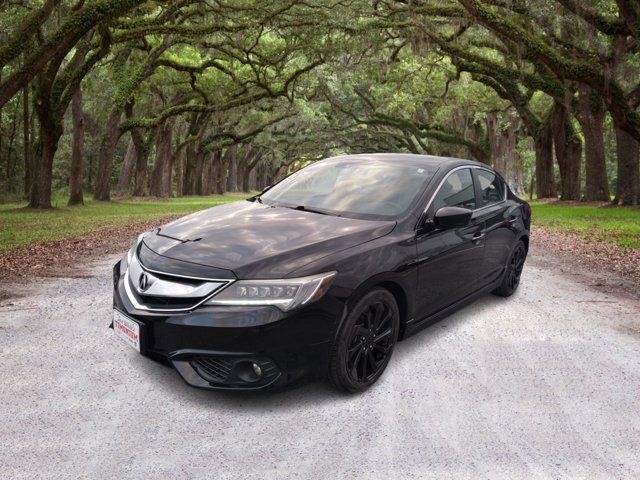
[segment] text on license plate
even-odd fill
[[[114,308],[113,315],[113,327],[117,335],[138,352],[140,352],[140,327],[139,323],[123,314]]]

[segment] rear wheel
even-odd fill
[[[510,296],[515,292],[519,285],[526,257],[526,248],[523,242],[520,239],[513,250],[502,281],[501,285],[492,292],[496,295],[506,297]]]
[[[376,288],[360,299],[344,321],[334,345],[331,353],[329,369],[329,379],[333,385],[340,389],[352,392],[362,391],[377,381],[385,369],[389,361],[398,336],[399,328],[399,311],[394,297],[388,290],[381,288]]]

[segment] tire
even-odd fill
[[[525,245],[520,239],[516,244],[511,254],[500,286],[491,292],[498,296],[507,297],[511,296],[518,288],[527,253]]]
[[[363,391],[376,382],[386,368],[390,359],[398,337],[400,316],[398,307],[394,297],[389,291],[383,288],[375,288],[360,299],[349,313],[342,325],[332,348],[330,356],[328,377],[332,385],[341,390],[353,393]]]

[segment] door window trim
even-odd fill
[[[420,217],[418,224],[418,227],[422,221],[422,218],[426,215],[428,210],[431,206],[436,196],[439,192],[443,185],[450,175],[459,170],[466,169],[478,169],[485,170],[497,176],[500,176],[496,171],[488,167],[477,165],[463,165],[451,169],[439,183],[426,205]],[[503,180],[504,187],[503,196],[501,201],[470,210],[474,213],[478,211],[504,203],[506,201],[507,193],[507,183]],[[476,190],[476,184],[474,172],[471,171],[474,188],[474,193],[477,199],[478,193]]]
[[[502,199],[499,201],[493,202],[478,208],[475,210],[479,210],[501,204],[506,201],[507,191],[507,185],[505,180],[496,172],[492,170],[485,168],[481,167],[477,167],[476,170],[483,170],[487,171],[493,175],[502,182],[503,186],[503,190]],[[476,203],[481,205],[482,201],[482,189],[480,188],[480,184],[477,172],[473,173],[474,184],[476,191]]]

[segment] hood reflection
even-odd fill
[[[306,264],[336,252],[382,236],[390,232],[396,224],[392,221],[374,221],[324,215],[244,201],[219,206],[181,218],[161,228],[158,232],[148,235],[144,240],[146,245],[158,254],[175,259],[234,271],[239,278],[275,278],[282,277]]]

